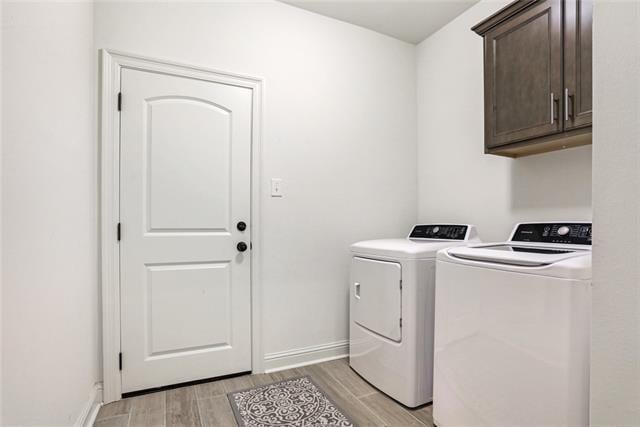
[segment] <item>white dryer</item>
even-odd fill
[[[437,251],[445,247],[465,245],[474,242],[479,242],[475,228],[471,225],[433,224],[414,226],[408,238],[364,241],[352,245],[350,304],[350,366],[370,383],[391,397],[410,408],[430,402],[432,398],[433,372],[433,342],[435,259]]]
[[[434,376],[434,422],[440,427],[468,425],[483,426],[589,426],[589,383],[591,276],[591,223],[575,222],[517,224],[508,242],[447,249],[439,252],[437,261]]]

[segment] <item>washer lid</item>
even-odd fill
[[[586,280],[591,279],[591,250],[587,249],[568,247],[537,246],[524,244],[520,245],[515,242],[509,242],[467,247],[458,247],[446,249],[438,253],[438,260],[464,264],[476,267],[547,276],[558,278]]]
[[[590,254],[589,250],[555,247],[539,247],[528,245],[506,244],[496,244],[471,247],[451,248],[448,252],[452,257],[479,261],[529,267],[542,266],[550,265],[564,260],[570,258]]]

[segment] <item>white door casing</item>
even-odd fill
[[[259,291],[252,281],[260,264],[254,260],[259,247],[258,224],[259,193],[255,184],[259,180],[261,80],[189,66],[102,50],[102,182],[101,231],[103,303],[103,339],[105,402],[120,399],[120,393],[249,370],[261,372]],[[239,252],[235,246],[241,241],[253,246],[253,251]],[[114,232],[117,222],[122,222],[122,242],[117,242]],[[121,86],[123,91],[121,117],[115,103]],[[123,372],[118,372],[117,357],[121,349],[123,353]],[[236,228],[238,220],[250,225],[243,233]]]

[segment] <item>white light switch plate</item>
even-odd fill
[[[272,178],[271,181],[271,197],[283,197],[282,179],[278,178]]]

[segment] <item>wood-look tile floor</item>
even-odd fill
[[[94,427],[159,426],[237,426],[226,393],[271,383],[298,376],[309,375],[322,389],[346,414],[358,426],[433,426],[431,404],[415,409],[408,409],[380,392],[365,381],[349,367],[347,359],[339,359],[334,361],[268,374],[258,374],[242,376],[124,399],[104,406],[100,409]]]

